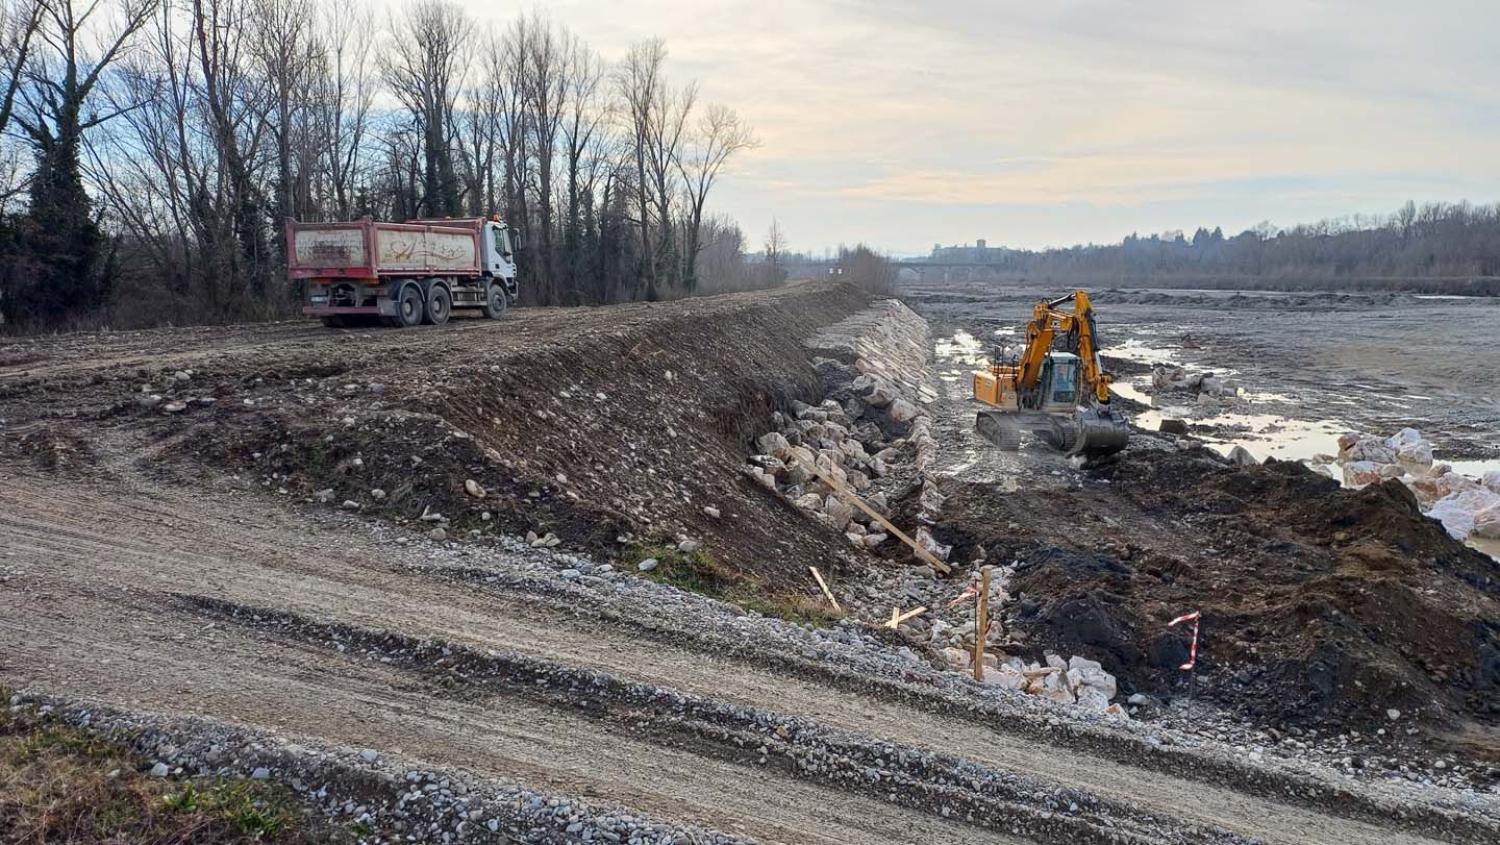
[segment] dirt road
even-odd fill
[[[1255,788],[1223,785],[1213,766],[1133,764],[1070,743],[1066,729],[1040,738],[1032,725],[954,703],[938,712],[878,687],[859,692],[834,679],[850,660],[833,639],[598,567],[580,577],[575,560],[500,542],[457,546],[424,539],[421,524],[314,509],[227,469],[186,476],[170,453],[185,448],[180,429],[165,437],[158,420],[114,412],[142,364],[157,373],[192,362],[241,383],[257,372],[308,372],[346,345],[356,363],[416,347],[450,349],[481,337],[515,353],[533,341],[552,349],[612,331],[662,318],[672,307],[595,312],[594,323],[551,312],[521,315],[512,334],[420,332],[363,349],[346,334],[284,326],[236,329],[219,338],[195,330],[103,339],[63,338],[15,352],[0,376],[0,413],[13,424],[0,478],[0,685],[171,717],[201,717],[282,737],[376,750],[419,764],[623,807],[651,817],[772,842],[1302,842],[1353,843],[1483,841],[1492,829],[1486,819],[1410,803],[1394,792],[1352,784],[1315,798],[1304,782],[1266,771]],[[39,463],[21,444],[39,429],[76,438],[87,460]],[[783,654],[802,643],[816,643],[826,667],[791,668]],[[935,684],[940,672],[914,663],[905,676],[914,684]],[[294,393],[253,395],[294,404]],[[681,307],[709,311],[728,306],[712,302]]]
[[[399,670],[236,629],[172,600],[179,595],[206,596],[252,607],[283,609],[311,618],[521,654],[808,719],[869,737],[962,756],[995,769],[1025,773],[1194,824],[1213,825],[1263,842],[1419,842],[1428,840],[1093,757],[1035,745],[986,726],[922,713],[684,647],[674,648],[524,600],[394,570],[384,547],[344,530],[320,531],[243,496],[206,497],[159,490],[89,489],[42,479],[9,478],[0,483],[0,540],[5,548],[7,612],[0,628],[6,647],[5,682],[172,713],[209,715],[242,724],[404,753],[437,766],[459,766],[572,794],[597,796],[647,812],[776,842],[1007,841],[1006,837],[744,764],[659,744],[624,728],[507,695],[450,702]]]

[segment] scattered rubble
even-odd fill
[[[1191,372],[1181,367],[1155,367],[1151,373],[1149,392],[1156,394],[1179,393],[1190,393],[1200,397],[1219,398],[1233,398],[1239,395],[1240,389],[1238,384],[1234,379],[1222,378],[1211,372]]]

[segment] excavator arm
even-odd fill
[[[1110,400],[1109,388],[1114,376],[1103,370],[1098,353],[1095,324],[1091,302],[1086,291],[1079,290],[1064,297],[1039,303],[1034,310],[1034,317],[1027,327],[1027,343],[1020,362],[1016,388],[1021,391],[1032,391],[1037,387],[1046,358],[1059,334],[1068,337],[1068,350],[1079,357],[1083,384],[1091,391],[1096,402],[1106,406]],[[1074,305],[1072,314],[1059,309],[1070,302]]]

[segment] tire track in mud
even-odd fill
[[[708,698],[621,679],[608,674],[505,653],[482,653],[440,641],[420,640],[392,632],[313,622],[295,615],[193,595],[170,597],[188,610],[233,623],[276,639],[336,650],[351,660],[372,660],[417,675],[433,685],[435,697],[472,701],[518,698],[584,714],[596,720],[625,725],[653,740],[742,765],[770,763],[787,775],[885,800],[912,809],[1044,841],[1241,843],[1248,841],[1219,830],[1191,829],[1178,832],[1153,815],[1064,786],[1044,783],[1027,776],[993,771],[958,758],[839,731],[800,718],[722,703]]]
[[[185,590],[240,604],[268,606],[322,622],[382,629],[479,650],[498,649],[701,695],[715,701],[764,707],[831,728],[965,759],[1000,772],[1020,772],[1190,825],[1215,826],[1269,842],[1418,842],[1426,839],[1096,757],[1046,739],[1012,736],[969,720],[932,714],[688,648],[670,646],[622,628],[601,629],[593,612],[526,604],[433,577],[408,575],[388,561],[389,550],[344,528],[328,536],[249,496],[203,496],[158,489],[133,489],[130,497],[51,479],[0,478],[0,538],[9,554],[0,565],[23,559],[25,573],[0,586],[8,607],[0,626],[7,648],[0,674],[56,691],[178,712],[199,713],[354,743],[370,736],[351,732],[374,719],[402,719],[430,708],[474,707],[440,698],[402,672],[362,665],[356,690],[341,677],[346,661],[274,644],[238,642],[188,614],[161,614],[159,596]],[[463,718],[423,723],[424,746],[459,762],[474,752]],[[613,781],[598,791],[626,804],[638,798],[637,787]],[[558,777],[533,761],[527,771],[545,784]],[[731,831],[744,818],[720,816],[712,826]],[[884,803],[863,804],[868,813],[905,813]],[[292,710],[274,706],[280,700],[319,702]],[[390,744],[407,744],[398,730],[383,737]]]
[[[463,770],[487,778],[628,807],[633,811],[788,845],[899,841],[908,836],[935,843],[1014,842],[1023,841],[902,809],[841,790],[827,789],[754,766],[728,762],[632,737],[630,732],[552,708],[512,699],[460,701],[433,695],[430,689],[376,662],[353,664],[310,648],[234,638],[204,656],[195,645],[172,643],[150,649],[150,670],[125,665],[112,673],[91,672],[90,681],[111,687],[107,700],[95,691],[75,698],[125,702],[131,709],[175,715],[211,714],[229,724],[264,730],[293,741],[304,736],[354,748],[379,748],[437,769]],[[55,644],[121,665],[141,649],[138,640],[125,649],[100,648],[75,626],[51,632]],[[11,637],[16,631],[0,621],[0,636]]]

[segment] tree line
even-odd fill
[[[635,43],[617,62],[607,62],[575,34],[535,12],[496,29],[481,26],[453,0],[412,0],[383,17],[363,0],[0,0],[0,133],[7,139],[0,169],[0,310],[7,323],[54,328],[110,318],[118,324],[236,320],[288,314],[296,299],[285,277],[284,220],[442,218],[502,214],[521,237],[517,257],[524,303],[583,304],[681,296],[702,290],[762,286],[781,280],[774,263],[745,261],[745,237],[733,221],[710,214],[709,196],[731,159],[758,144],[754,132],[730,107],[702,101],[695,83],[674,83],[667,71],[667,48],[659,38]]]
[[[1408,202],[1390,215],[1337,218],[1280,229],[1267,222],[1229,237],[1219,228],[1199,228],[1189,237],[1182,230],[1144,236],[1132,234],[1119,243],[1043,250],[986,249],[978,260],[1004,272],[1054,278],[1158,282],[1182,281],[1230,286],[1296,286],[1303,283],[1376,288],[1500,293],[1500,205]]]

